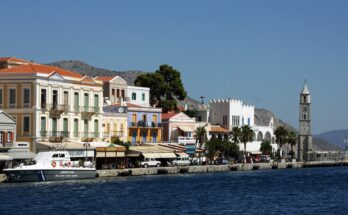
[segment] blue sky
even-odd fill
[[[261,108],[269,109],[281,118],[297,128],[299,111],[299,94],[306,78],[313,98],[312,116],[314,134],[336,129],[348,128],[347,124],[348,52],[348,1],[323,1],[317,0],[269,1],[163,1],[159,0],[145,1],[29,1],[1,1],[0,26],[0,56],[13,56],[45,63],[66,59],[81,60],[95,66],[116,70],[132,70],[153,71],[161,64],[169,64],[181,71],[184,84],[190,96],[197,99],[201,96],[211,98],[237,98]]]

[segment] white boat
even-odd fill
[[[89,161],[85,161],[83,165],[80,165],[80,161],[71,161],[68,151],[50,151],[48,152],[39,152],[35,158],[31,162],[27,163],[22,163],[18,166],[13,168],[4,169],[3,171],[7,177],[7,181],[12,182],[29,182],[46,181],[67,180],[88,179],[95,178],[97,175],[96,170]]]

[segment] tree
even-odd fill
[[[226,140],[224,140],[222,144],[223,150],[224,148],[224,154],[222,154],[226,157],[233,158],[237,158],[239,153],[239,145],[236,143]]]
[[[287,140],[288,130],[283,127],[284,126],[281,126],[277,127],[277,128],[274,133],[276,137],[276,143],[278,144],[279,148],[278,147],[278,152],[280,156],[281,159],[282,156],[280,152],[280,150],[283,144],[285,144]]]
[[[111,143],[118,145],[120,145],[126,147],[126,151],[128,151],[130,146],[131,146],[131,144],[128,140],[128,142],[125,142],[121,140],[118,138],[117,138]]]
[[[168,65],[164,64],[165,65],[160,65],[158,70],[153,73],[146,73],[138,76],[134,82],[135,86],[149,87],[151,92],[150,99],[150,105],[156,105],[162,107],[164,112],[168,112],[170,110],[176,110],[177,100],[184,100],[187,95],[182,82],[180,72]]]
[[[205,126],[200,126],[196,128],[194,132],[195,132],[194,136],[196,140],[196,144],[197,148],[201,148],[202,147],[204,142],[205,142],[207,138],[206,135],[206,131]]]
[[[262,153],[262,154],[271,155],[272,153],[272,147],[270,141],[264,141],[261,143],[260,150]]]
[[[233,127],[232,132],[232,139],[235,144],[238,144],[240,141],[241,129],[238,127]]]
[[[252,141],[253,137],[253,130],[247,125],[245,125],[241,127],[241,134],[240,139],[242,143],[243,141],[244,147],[244,163],[246,163],[246,146],[247,142],[248,142]]]
[[[294,153],[293,147],[296,145],[297,141],[297,136],[295,132],[291,130],[288,134],[287,137],[287,141],[289,145],[290,143],[291,148],[291,152],[290,150],[289,154],[292,160],[293,158],[294,160],[295,151]]]
[[[220,152],[219,148],[220,150],[222,143],[222,141],[218,139],[212,139],[208,141],[207,140],[206,147],[206,153],[207,151],[206,155],[209,159],[210,161],[214,160],[214,158],[219,152],[220,154]]]

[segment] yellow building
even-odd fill
[[[110,105],[108,106],[104,106],[103,109],[103,133],[104,141],[111,143],[116,139],[118,139],[126,143],[128,134],[127,119],[127,107],[125,106],[120,106]]]
[[[97,140],[102,139],[102,113],[103,97],[102,82],[80,74],[54,67],[21,60],[16,64],[16,58],[0,58],[0,100],[0,107],[17,121],[17,141],[22,141],[29,142],[31,151],[37,152],[37,143],[42,142],[60,142],[73,140],[78,141],[88,138]]]

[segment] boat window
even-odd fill
[[[65,154],[59,154],[60,159],[61,158],[64,158],[65,156]]]
[[[52,158],[58,158],[58,154],[54,154],[53,153]]]

